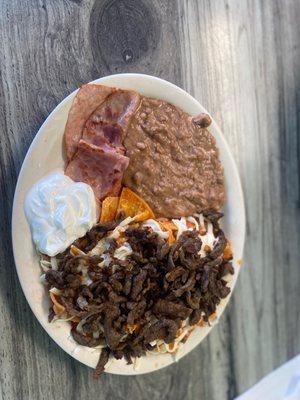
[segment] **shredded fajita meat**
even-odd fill
[[[213,224],[216,243],[212,251],[204,257],[200,255],[201,240],[196,231],[185,231],[174,244],[170,245],[150,229],[142,226],[128,227],[124,233],[124,238],[134,251],[124,260],[115,259],[114,254],[117,245],[116,240],[109,238],[103,255],[83,254],[93,249],[99,241],[106,239],[117,224],[96,225],[85,237],[74,243],[84,253],[73,257],[70,248],[59,258],[58,269],[47,271],[45,277],[50,287],[55,287],[60,290],[60,301],[66,310],[68,317],[74,317],[71,332],[75,341],[84,346],[94,347],[100,345],[104,346],[95,373],[96,378],[103,372],[110,355],[118,359],[125,357],[128,363],[132,363],[132,358],[141,356],[149,350],[153,341],[160,340],[170,344],[175,340],[184,321],[188,320],[191,326],[202,320],[208,322],[211,315],[215,313],[217,305],[231,292],[223,276],[234,273],[231,262],[223,256],[227,241],[217,222],[222,214],[211,212],[205,214],[205,218]]]

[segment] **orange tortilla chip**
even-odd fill
[[[55,314],[60,315],[64,313],[65,309],[65,307],[58,302],[54,293],[50,292],[49,293],[50,297],[53,303],[53,310]]]
[[[171,221],[167,219],[163,218],[159,218],[158,221],[161,226],[167,230],[175,231],[178,230],[177,226]]]
[[[168,232],[168,241],[169,245],[173,244],[175,242],[175,238],[172,230],[169,226],[164,224],[159,221],[159,223],[161,227],[164,231]]]
[[[178,229],[175,224],[171,221],[166,219],[159,219],[158,221],[160,225],[163,230],[168,232],[169,234],[168,238],[168,242],[170,245],[174,243],[175,242],[175,238],[173,232],[177,230],[179,230]]]
[[[223,253],[223,258],[226,260],[231,260],[233,257],[233,252],[231,247],[231,243],[227,240],[226,246]]]
[[[176,240],[174,236],[172,231],[169,231],[168,242],[169,245],[172,245]]]
[[[123,188],[120,198],[118,208],[117,215],[121,214],[121,213],[125,215],[125,217],[134,217],[136,222],[140,222],[151,218],[155,218],[154,214],[148,204],[136,194],[128,188]]]
[[[171,341],[173,342],[169,343],[169,349],[172,350],[174,349],[175,345],[175,341]]]
[[[212,321],[216,320],[217,318],[217,314],[215,311],[214,313],[210,315],[209,320]]]
[[[131,334],[139,328],[137,324],[132,324],[134,325],[127,324],[126,326],[126,330]]]
[[[119,201],[119,197],[107,197],[103,200],[102,204],[102,208],[101,212],[100,223],[103,223],[113,221],[115,218],[118,207]]]

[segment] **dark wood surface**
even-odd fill
[[[1,235],[0,258],[0,400],[79,399],[202,399],[206,400],[232,399],[273,369],[300,352],[300,269],[299,260],[300,238],[299,227],[300,201],[299,197],[300,149],[300,0],[107,0],[0,0],[0,142],[1,166],[0,223]],[[90,370],[67,355],[47,336],[31,312],[22,293],[15,271],[11,247],[10,230],[11,210],[15,184],[25,154],[37,130],[49,113],[66,95],[83,83],[105,75],[121,72],[140,72],[160,76],[184,88],[197,98],[212,114],[220,125],[230,145],[238,165],[244,190],[247,210],[247,235],[243,270],[231,301],[219,324],[201,345],[177,364],[155,373],[137,377],[122,377],[105,374],[100,381],[94,381]]]

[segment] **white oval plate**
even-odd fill
[[[99,350],[89,348],[78,345],[70,338],[70,325],[66,322],[47,323],[49,301],[44,288],[39,280],[41,272],[38,257],[31,239],[30,230],[25,217],[23,209],[24,197],[29,188],[39,179],[54,169],[63,169],[65,161],[63,155],[63,133],[69,110],[76,91],[74,91],[60,103],[44,122],[33,141],[27,153],[20,172],[16,188],[14,199],[12,221],[12,237],[15,262],[20,282],[26,298],[33,312],[45,330],[58,345],[74,358],[91,367],[95,367],[99,356]],[[231,240],[234,251],[234,260],[235,274],[230,282],[231,289],[233,290],[239,271],[239,261],[242,257],[245,231],[245,216],[243,196],[238,172],[228,146],[217,124],[213,121],[210,130],[216,139],[225,173],[227,200],[224,210],[223,227],[227,236]],[[164,80],[151,76],[139,74],[120,74],[102,78],[93,82],[126,89],[133,89],[146,96],[163,99],[180,107],[191,115],[195,115],[201,112],[207,112],[193,97],[178,87]],[[123,360],[111,360],[107,366],[106,372],[117,374],[128,375],[147,373],[165,367],[184,356],[199,344],[211,330],[212,327],[197,328],[192,333],[186,343],[180,348],[175,357],[171,354],[151,355],[141,358],[138,368],[128,364]],[[218,307],[218,317],[221,315],[230,298],[226,298]]]

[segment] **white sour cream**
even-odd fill
[[[76,183],[62,172],[53,172],[36,183],[28,192],[25,199],[24,210],[29,223],[34,243],[39,251],[52,257],[62,252],[77,239],[85,235],[97,221],[97,205],[92,188],[88,185],[82,182]]]

